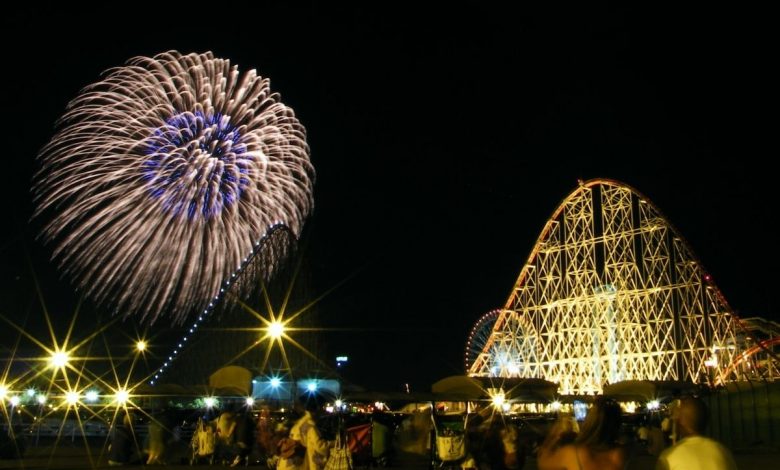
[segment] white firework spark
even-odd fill
[[[34,177],[36,216],[46,220],[42,236],[55,247],[53,256],[84,293],[101,303],[111,304],[125,315],[137,314],[152,321],[167,313],[179,322],[205,306],[219,291],[221,284],[239,269],[273,225],[285,224],[296,238],[313,206],[314,169],[310,162],[305,130],[293,113],[269,87],[269,80],[258,76],[254,70],[242,73],[230,62],[207,53],[185,55],[172,50],[154,57],[134,57],[124,66],[109,70],[102,80],[85,88],[69,105],[52,140],[40,152],[41,167]],[[252,272],[269,273],[272,265]],[[273,264],[278,260],[265,257],[264,262]]]

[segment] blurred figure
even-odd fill
[[[281,458],[280,453],[280,447],[283,440],[287,439],[290,430],[285,422],[275,423],[273,431],[264,442],[266,462],[266,466],[270,469],[275,469],[277,466]]]
[[[660,421],[658,417],[652,417],[649,423],[648,429],[647,452],[651,455],[658,457],[666,447],[666,436],[664,435]]]
[[[642,447],[647,448],[648,443],[649,439],[649,419],[646,415],[642,420],[639,426],[636,431],[636,435],[638,442]]]
[[[262,455],[269,457],[275,453],[275,443],[272,442],[272,438],[275,430],[275,424],[271,417],[270,410],[266,407],[262,407],[257,420],[256,436],[258,448]]]
[[[386,466],[390,459],[390,453],[392,449],[391,442],[390,428],[383,423],[378,418],[383,415],[378,412],[374,412],[371,417],[372,429],[372,435],[371,439],[372,449],[372,457],[374,462],[381,466]]]
[[[296,403],[296,407],[304,411],[303,416],[297,420],[290,430],[288,439],[282,442],[281,458],[277,466],[277,470],[314,470],[323,469],[327,460],[329,452],[329,443],[323,439],[316,423],[317,416],[324,402],[324,398],[315,393],[302,395]],[[286,450],[287,444],[290,440],[294,441],[299,448],[303,447],[302,452],[295,450],[288,454]]]
[[[235,437],[236,417],[232,410],[232,406],[228,406],[224,411],[222,411],[216,421],[217,445],[217,460],[227,463],[227,461],[232,460],[233,445]]]
[[[523,468],[525,461],[524,447],[520,443],[519,433],[517,427],[510,422],[506,422],[500,433],[503,451],[503,465],[505,469],[511,470],[515,470]]]
[[[591,407],[573,443],[567,443],[573,436],[565,430],[565,426],[560,426],[551,431],[552,435],[548,435],[538,452],[538,468],[542,470],[621,470],[625,468],[626,459],[624,450],[618,442],[621,422],[621,413],[619,405],[614,400],[598,397]]]
[[[496,414],[487,422],[487,426],[482,444],[482,451],[479,456],[480,468],[488,468],[492,470],[514,470],[522,468],[525,462],[525,446],[521,445],[519,432],[516,426],[506,421],[503,416]]]
[[[128,412],[123,417],[121,421],[116,422],[112,434],[111,443],[108,450],[108,464],[111,466],[118,466],[137,463],[139,459],[136,450],[137,447],[132,423],[132,415]]]
[[[693,397],[687,397],[680,400],[672,418],[676,426],[676,431],[679,441],[672,447],[664,451],[659,458],[656,466],[656,470],[736,470],[736,464],[730,451],[716,441],[702,435],[706,427],[708,415],[706,405],[700,399]]]
[[[573,444],[579,432],[579,426],[575,418],[571,415],[561,415],[555,422],[550,429],[540,447],[547,450],[555,450],[563,445]]]
[[[432,425],[430,409],[422,411],[415,411],[403,420],[397,432],[398,446],[400,452],[408,454],[425,455],[430,451],[430,444]]]
[[[679,395],[677,395],[677,398],[673,399],[668,405],[668,414],[662,422],[662,430],[666,433],[668,442],[675,445],[679,437],[677,427],[677,423],[675,419],[680,402]]]
[[[236,466],[243,462],[248,465],[249,461],[249,457],[252,451],[255,440],[255,423],[251,411],[245,409],[238,415],[236,419],[235,436],[237,451],[235,458],[230,466]]]
[[[170,417],[170,413],[166,410],[154,414],[149,422],[146,465],[152,465],[154,464],[165,465],[165,457],[166,445],[171,437],[171,431],[172,421]]]

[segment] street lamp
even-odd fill
[[[123,388],[120,388],[115,392],[114,397],[115,400],[118,405],[123,406],[129,401],[129,399],[130,395],[128,390]]]
[[[58,369],[64,368],[68,363],[70,359],[69,354],[64,351],[57,351],[52,354],[50,358],[50,362],[52,366]]]
[[[67,391],[66,394],[65,399],[67,404],[72,406],[78,403],[80,398],[80,393],[77,391]]]
[[[284,333],[284,324],[278,321],[274,321],[268,325],[267,334],[273,339],[279,339]]]

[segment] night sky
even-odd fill
[[[580,179],[603,177],[624,181],[648,196],[683,234],[738,314],[780,319],[773,276],[779,261],[775,231],[775,144],[768,139],[776,95],[771,69],[777,53],[769,47],[768,12],[668,7],[620,10],[593,8],[533,10],[489,8],[477,3],[431,12],[392,3],[385,9],[357,10],[330,6],[258,6],[250,10],[213,2],[208,9],[180,4],[123,10],[100,7],[87,9],[23,6],[3,13],[0,35],[4,49],[2,108],[5,180],[1,187],[4,219],[0,251],[2,262],[0,313],[35,328],[36,295],[29,282],[34,271],[59,326],[71,316],[74,294],[66,282],[60,281],[31,223],[30,181],[38,151],[53,135],[54,123],[81,88],[97,80],[101,72],[134,56],[166,51],[199,52],[209,50],[246,70],[256,67],[305,125],[317,175],[314,213],[306,225],[304,254],[312,293],[318,295],[336,287],[318,305],[318,322],[330,331],[321,334],[329,355],[350,355],[350,379],[371,388],[399,391],[405,382],[422,391],[442,377],[463,372],[463,349],[470,327],[485,312],[503,305],[545,221]],[[17,333],[5,331],[3,342],[13,341]]]

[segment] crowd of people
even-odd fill
[[[540,470],[621,470],[626,468],[633,449],[621,439],[621,409],[615,401],[604,397],[600,397],[595,400],[579,430],[575,430],[568,418],[561,419],[554,425],[537,452],[537,465]],[[653,433],[650,429],[661,431],[660,427],[652,426],[637,436],[637,441],[652,455],[658,455],[656,470],[736,470],[736,464],[730,451],[716,441],[704,436],[708,415],[707,407],[701,399],[694,397],[685,397],[674,402],[668,421],[671,446],[664,448],[666,444],[664,435]]]
[[[183,442],[182,429],[188,422],[177,422],[176,415],[171,409],[162,409],[151,413],[146,418],[146,432],[142,434],[135,423],[135,414],[129,411],[119,416],[111,432],[111,439],[107,454],[109,465],[116,466],[132,464],[163,465],[184,458],[191,458],[192,446],[193,442]],[[228,406],[215,417],[207,415],[197,418],[207,423],[207,428],[213,435],[213,451],[210,459],[236,466],[241,463],[248,463],[251,452],[255,444],[255,420],[249,409]]]
[[[532,426],[523,427],[487,407],[480,413],[467,415],[460,428],[441,422],[437,428],[436,411],[412,413],[393,423],[370,420],[368,428],[376,442],[369,441],[368,457],[374,459],[363,464],[377,466],[390,464],[391,452],[430,455],[432,464],[452,468],[487,470],[518,470],[524,468],[527,460],[535,454],[537,468],[541,470],[599,470],[625,469],[637,451],[657,456],[657,470],[731,470],[737,467],[728,449],[704,435],[708,414],[706,407],[700,399],[692,397],[681,398],[672,404],[667,422],[662,424],[656,415],[636,428],[635,435],[627,440],[626,429],[619,403],[599,396],[593,402],[582,423],[563,413],[548,429],[536,429]],[[336,448],[350,446],[354,452],[361,438],[347,438],[343,418],[339,417],[335,429],[331,421],[319,419],[324,403],[320,397],[308,393],[299,399],[293,414],[282,420],[263,409],[256,418],[246,407],[228,405],[219,414],[203,418],[214,438],[213,460],[234,466],[260,461],[270,468],[281,470],[307,470],[341,468],[333,463]],[[108,457],[111,466],[132,463],[165,464],[171,456],[167,446],[181,437],[176,435],[177,427],[168,411],[162,411],[151,416],[148,433],[140,446],[129,413],[114,426]],[[437,455],[435,447],[453,446],[448,450],[451,460]]]

